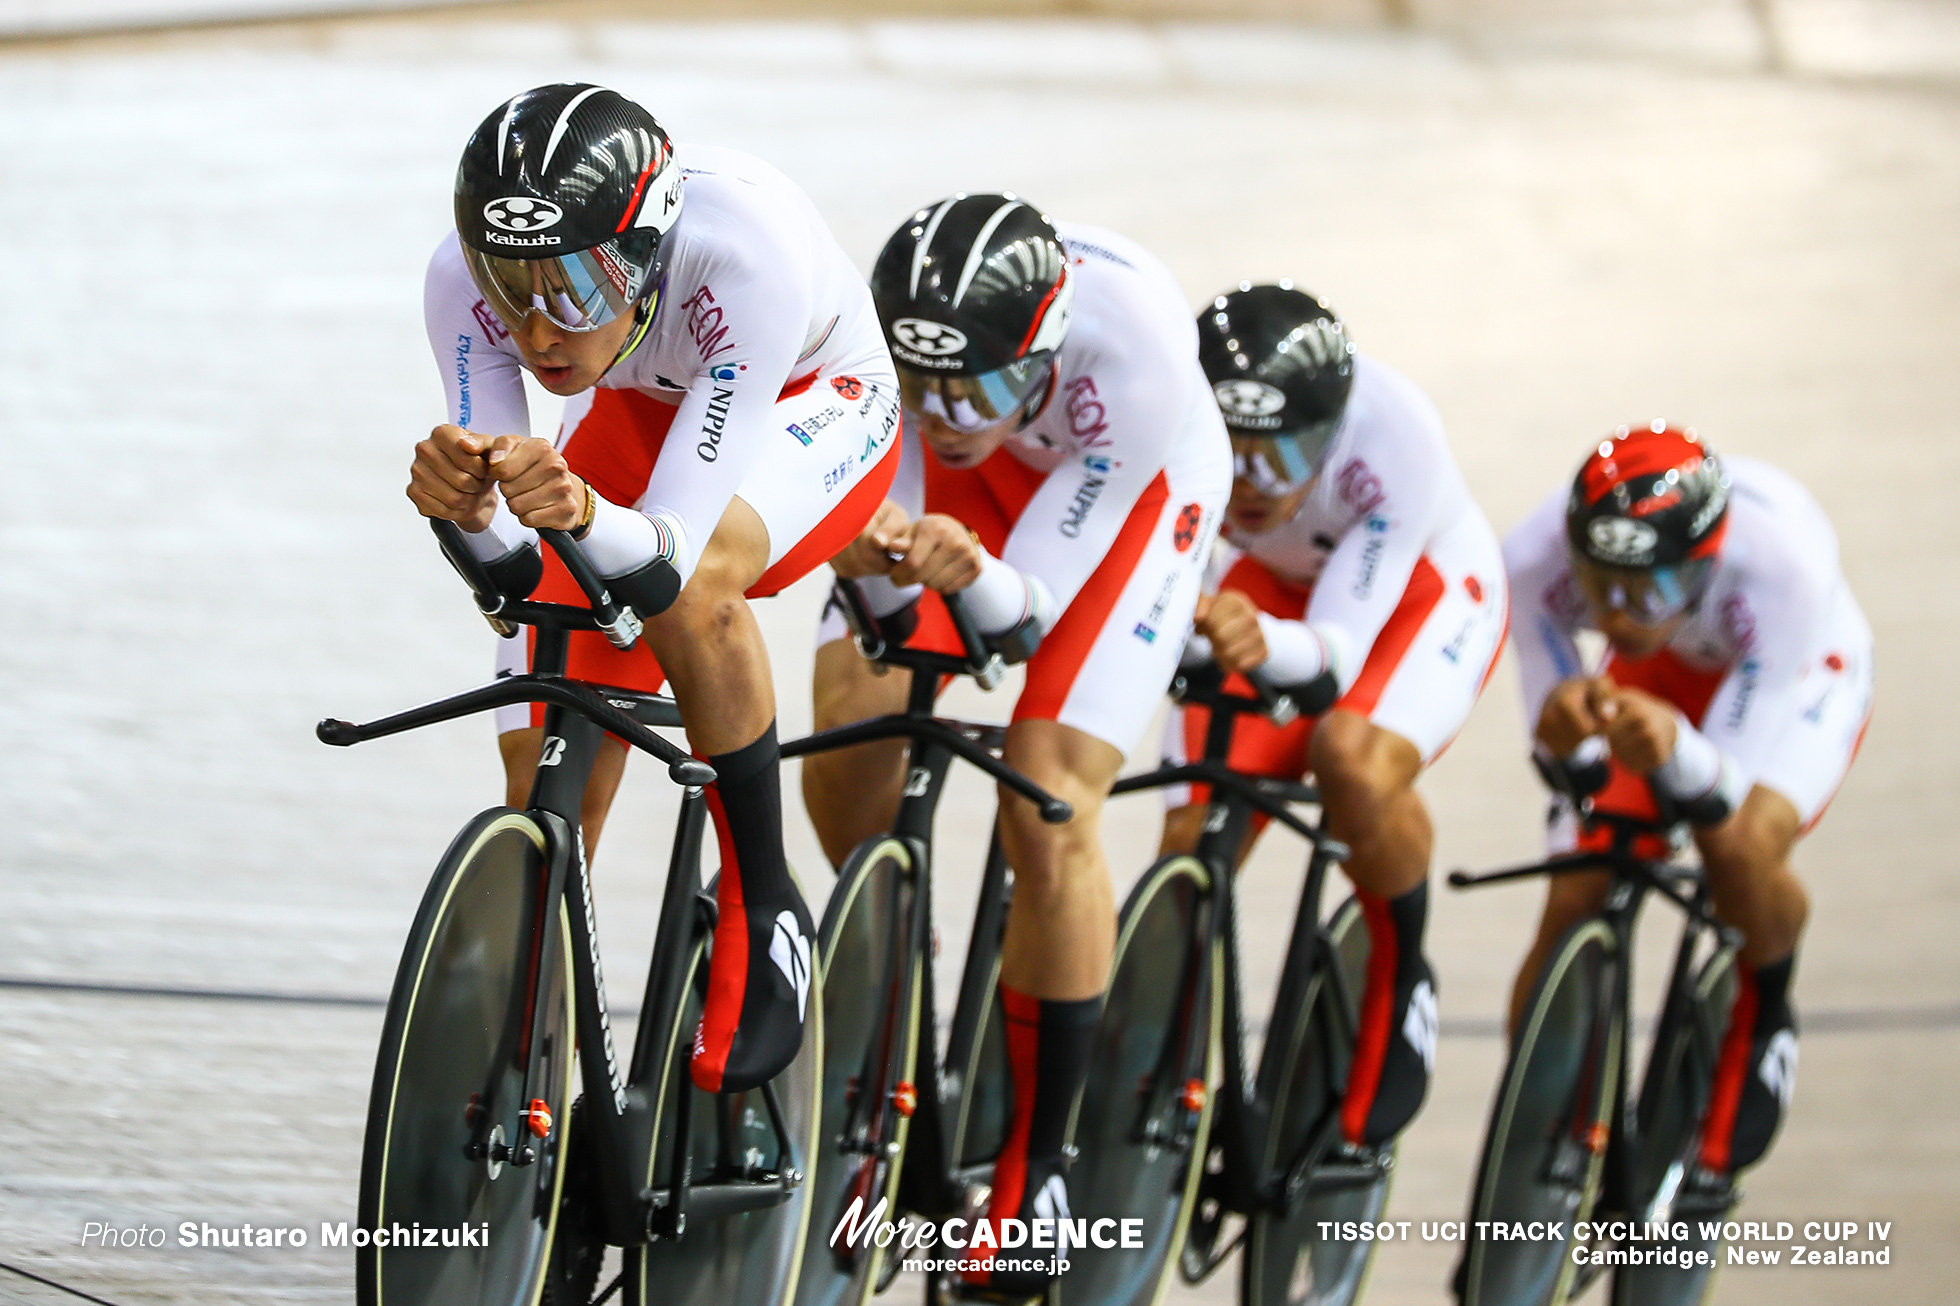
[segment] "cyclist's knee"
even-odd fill
[[[1758,785],[1734,814],[1719,824],[1697,829],[1695,839],[1713,888],[1722,881],[1739,887],[1762,883],[1786,866],[1801,826],[1795,808],[1780,794]]]
[[[1331,804],[1376,806],[1411,786],[1421,768],[1421,754],[1408,739],[1375,725],[1359,713],[1332,710],[1316,724],[1310,748],[1310,760],[1316,781]]]

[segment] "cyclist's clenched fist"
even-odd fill
[[[1611,691],[1598,699],[1596,710],[1603,724],[1603,732],[1617,762],[1638,774],[1649,774],[1662,766],[1674,755],[1677,739],[1677,721],[1674,707],[1656,696],[1635,688],[1623,687],[1601,680]]]
[[[902,506],[888,498],[883,501],[865,528],[851,544],[832,559],[831,565],[838,576],[847,580],[858,580],[867,576],[889,574],[894,564],[892,554],[894,541],[910,523],[910,515]]]
[[[1606,727],[1600,710],[1615,689],[1610,682],[1600,678],[1580,677],[1561,681],[1547,696],[1539,716],[1536,734],[1538,740],[1555,758],[1568,758],[1587,739],[1600,735]]]
[[[486,530],[495,512],[495,488],[485,456],[491,442],[454,424],[435,426],[429,437],[417,443],[406,494],[425,517],[454,521],[473,534]]]
[[[484,460],[511,510],[525,527],[573,530],[586,521],[587,491],[585,483],[571,471],[562,453],[549,441],[538,437],[500,436],[490,443]]]
[[[1258,609],[1249,597],[1240,592],[1228,590],[1215,595],[1207,595],[1199,597],[1194,619],[1195,631],[1211,641],[1213,658],[1226,672],[1241,672],[1261,667],[1268,660],[1269,652],[1258,618]]]
[[[920,584],[942,594],[956,593],[972,585],[981,573],[981,549],[977,538],[958,519],[942,514],[926,514],[897,533],[887,548],[896,557],[890,572],[892,583],[902,586]]]

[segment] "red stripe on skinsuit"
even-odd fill
[[[1106,555],[1029,661],[1026,687],[1012,715],[1012,721],[1057,719],[1084,663],[1108,624],[1108,620],[1159,525],[1169,494],[1166,475],[1160,471],[1150,482],[1127,517]]]

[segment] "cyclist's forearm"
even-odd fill
[[[1676,743],[1671,757],[1651,775],[1657,785],[1678,802],[1706,809],[1698,823],[1705,824],[1738,810],[1751,785],[1739,764],[1677,711],[1676,716]]]
[[[1269,680],[1278,685],[1296,685],[1310,682],[1331,669],[1337,681],[1344,685],[1352,680],[1352,640],[1339,626],[1283,619],[1263,612],[1257,618],[1268,652],[1267,659],[1261,668]]]
[[[1012,630],[1031,620],[1037,633],[1045,634],[1060,617],[1060,609],[1051,591],[1039,578],[1021,571],[982,550],[981,574],[963,593],[968,614],[981,634],[992,636]]]

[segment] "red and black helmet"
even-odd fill
[[[1598,445],[1575,476],[1566,510],[1567,540],[1580,582],[1594,602],[1654,621],[1693,606],[1704,589],[1726,532],[1730,479],[1720,460],[1693,431],[1656,420],[1641,428],[1622,427]]]

